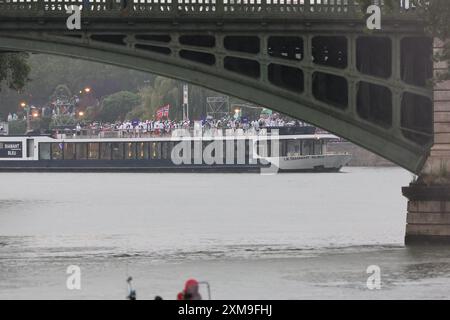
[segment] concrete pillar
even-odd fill
[[[408,199],[408,209],[405,242],[407,245],[418,244],[450,244],[450,80],[436,84],[434,90],[434,145],[431,150],[429,157],[418,180],[410,184],[410,186],[403,188],[403,193]],[[447,62],[435,62],[434,69],[435,74],[439,73],[449,68]],[[434,44],[434,52],[439,53],[443,48],[444,44],[442,41],[436,40]]]

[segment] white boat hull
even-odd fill
[[[324,155],[312,155],[298,156],[276,157],[272,157],[266,158],[272,165],[277,167],[281,171],[339,171],[341,168],[349,163],[351,159],[351,154],[326,154]]]

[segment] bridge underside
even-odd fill
[[[341,136],[413,172],[419,172],[425,161],[432,143],[433,123],[432,89],[427,86],[427,79],[432,76],[432,41],[424,37],[419,27],[406,24],[386,24],[382,33],[366,34],[360,21],[299,21],[264,23],[260,21],[224,23],[209,21],[196,22],[187,20],[163,22],[129,21],[107,21],[86,19],[82,31],[67,31],[64,19],[36,20],[25,23],[7,18],[0,21],[0,51],[21,51],[59,55],[101,62],[153,73],[185,81],[231,95],[303,120]]]

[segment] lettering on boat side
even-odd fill
[[[6,159],[11,158],[22,158],[23,153],[22,142],[0,142],[0,158]]]

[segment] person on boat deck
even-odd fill
[[[199,284],[197,280],[193,279],[190,279],[186,281],[184,290],[177,295],[177,300],[202,300],[202,298],[199,292]]]
[[[76,126],[76,134],[77,136],[81,134],[81,125],[78,123]]]

